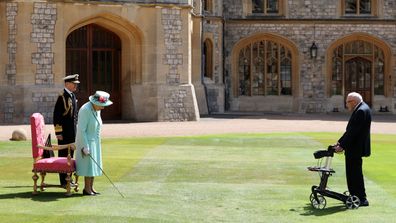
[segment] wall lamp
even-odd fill
[[[310,55],[312,59],[316,59],[317,55],[318,48],[316,44],[314,43],[316,42],[313,42],[310,48]]]

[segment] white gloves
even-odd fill
[[[89,155],[90,154],[90,150],[89,149],[84,147],[84,148],[81,149],[81,150],[84,156],[85,155]]]

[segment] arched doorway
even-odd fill
[[[66,41],[66,73],[71,74],[76,73],[80,74],[80,82],[78,91],[76,94],[79,101],[79,106],[83,105],[96,90],[108,91],[111,95],[111,100],[115,103],[102,111],[102,118],[105,120],[112,120],[121,119],[121,89],[120,85],[121,59],[121,40],[116,34],[100,26],[94,24],[90,24],[82,27],[69,34]]]
[[[334,42],[329,48],[328,52],[329,64],[328,63],[329,96],[343,96],[345,104],[345,99],[349,93],[354,91],[360,93],[367,104],[371,107],[379,106],[375,102],[380,98],[387,97],[392,94],[392,90],[389,75],[391,71],[391,53],[390,49],[386,43],[375,37],[366,34],[359,33],[344,37]]]

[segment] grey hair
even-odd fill
[[[350,97],[357,101],[359,103],[363,101],[363,99],[361,95],[359,93],[355,92],[352,92],[348,94],[348,97]]]

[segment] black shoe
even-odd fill
[[[70,188],[76,187],[76,184],[73,182],[70,183]],[[61,187],[65,189],[67,188],[66,185],[67,184],[62,184]]]
[[[102,193],[95,191],[91,191],[96,195],[100,195]]]
[[[93,196],[97,195],[94,193],[90,193],[86,192],[83,188],[83,195]]]
[[[362,207],[369,206],[369,203],[367,199],[366,199],[362,201],[361,202],[360,206]]]

